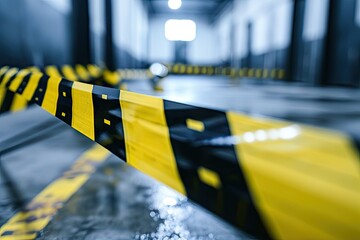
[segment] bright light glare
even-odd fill
[[[175,10],[179,9],[180,8],[182,4],[182,0],[169,0],[168,3],[169,8]]]
[[[170,19],[166,21],[165,26],[165,38],[171,41],[193,41],[196,37],[196,24],[194,21],[190,20],[182,20]]]
[[[150,70],[153,75],[157,76],[164,77],[168,74],[168,70],[167,67],[162,64],[158,63],[154,63],[150,66]]]

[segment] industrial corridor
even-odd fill
[[[21,239],[162,239],[167,240],[246,239],[360,239],[360,73],[360,0],[53,0],[2,0],[0,7],[0,240]]]

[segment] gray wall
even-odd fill
[[[1,34],[0,43],[0,65],[20,66],[21,67],[33,65],[59,64],[72,63],[72,41],[71,18],[70,18],[72,7],[70,1],[64,0],[62,4],[54,4],[54,1],[35,0],[0,0],[0,30]]]

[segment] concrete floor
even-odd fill
[[[175,192],[128,166],[112,155],[58,213],[38,239],[155,239],[235,239],[248,239],[245,234]],[[129,90],[163,97],[167,99],[202,106],[220,109],[234,110],[250,114],[290,120],[348,132],[357,139],[360,135],[360,91],[355,89],[328,88],[324,89],[295,85],[261,82],[254,80],[240,82],[219,77],[170,77],[162,83],[164,89],[163,93],[154,93],[147,82],[128,81],[127,85]],[[1,160],[16,185],[22,199],[27,202],[39,193],[42,189],[68,169],[78,156],[94,143],[64,124],[60,124],[42,140],[3,156]],[[0,145],[7,139],[39,123],[55,124],[60,122],[36,106],[20,113],[4,115],[0,117]],[[6,222],[17,210],[11,197],[5,187],[4,179],[0,176],[0,226]]]

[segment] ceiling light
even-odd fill
[[[182,0],[168,0],[168,5],[170,9],[176,10],[180,8],[182,4]]]

